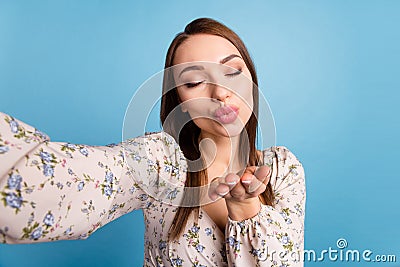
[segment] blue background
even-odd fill
[[[322,250],[336,247],[336,239],[343,238],[347,239],[349,249],[371,249],[375,254],[397,254],[397,263],[377,263],[315,262],[308,262],[305,266],[400,266],[399,191],[400,183],[399,166],[400,30],[400,1],[215,1],[204,0],[191,3],[184,1],[19,1],[0,1],[0,110],[34,126],[47,133],[53,140],[100,145],[121,141],[123,116],[130,99],[137,88],[149,77],[162,69],[167,48],[173,37],[192,19],[205,16],[222,21],[238,33],[246,43],[254,59],[260,80],[260,87],[269,101],[276,123],[278,145],[285,145],[295,153],[305,167],[308,194],[307,199],[305,241],[306,249]],[[85,241],[64,241],[31,245],[0,245],[0,267],[41,266],[51,263],[56,266],[142,266],[144,220],[140,211],[135,211],[105,226]]]

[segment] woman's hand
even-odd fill
[[[221,197],[225,198],[226,204],[228,209],[229,217],[233,220],[239,221],[253,217],[260,211],[260,201],[258,196],[265,191],[270,179],[272,171],[268,166],[264,165],[260,167],[253,166],[247,167],[241,177],[239,175],[231,173],[224,177],[220,178],[216,178],[210,183],[209,197],[214,201]]]

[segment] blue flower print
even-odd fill
[[[81,149],[79,150],[81,154],[87,157],[89,153],[87,148],[85,147],[81,147],[83,148],[79,148]]]
[[[256,249],[252,248],[251,253],[253,256],[259,257],[261,253],[260,249]]]
[[[155,162],[149,159],[147,161],[148,166],[150,167],[154,167],[157,165],[154,163]]]
[[[81,191],[82,190],[84,186],[84,182],[82,181],[78,184],[77,189],[78,187],[78,191]]]
[[[61,191],[63,188],[63,184],[61,182],[57,182],[56,187],[57,185],[57,189],[58,187]]]
[[[174,190],[168,189],[167,198],[168,199],[173,200],[171,199],[175,199],[178,193],[178,189],[176,188],[172,189]]]
[[[51,162],[52,159],[53,161],[53,157],[50,153],[46,152],[40,152],[40,154],[39,154],[42,160],[46,162]]]
[[[137,197],[142,201],[144,201],[148,199],[148,195],[146,194],[142,194]]]
[[[37,136],[41,137],[43,139],[49,139],[47,135],[39,130],[35,129],[35,131],[34,135]]]
[[[110,185],[106,185],[104,188],[104,195],[109,196],[111,196],[113,191],[111,186]]]
[[[231,246],[233,246],[235,242],[235,240],[231,235],[228,239],[228,244]]]
[[[149,208],[152,204],[152,202],[148,201],[147,201],[145,205],[145,209]]]
[[[166,248],[167,246],[167,242],[165,241],[160,241],[159,245],[159,249],[161,250]]]
[[[111,143],[104,146],[106,146],[112,148],[118,145],[115,143]]]
[[[69,143],[68,142],[65,146],[70,149],[76,149],[76,146],[73,144]]]
[[[200,244],[197,244],[196,246],[196,250],[201,253],[202,251],[203,253],[204,247],[204,246]]]
[[[192,228],[190,229],[192,233],[197,233],[199,231],[199,227],[195,226],[192,226],[194,227],[190,227]]]
[[[7,181],[7,185],[9,189],[21,190],[21,185],[22,177],[18,174],[13,174],[11,175],[10,175]]]
[[[174,166],[172,166],[172,174],[174,175],[178,175],[179,173],[179,168]]]
[[[181,258],[180,260],[179,256],[178,258],[172,259],[171,260],[172,265],[175,266],[182,266],[183,262]]]
[[[298,174],[297,170],[295,166],[291,166],[289,167],[290,169],[290,173],[291,173],[295,176],[299,175]]]
[[[171,170],[171,166],[169,165],[165,165],[164,170],[164,171],[169,173]]]
[[[72,230],[72,228],[71,227],[67,228],[64,232],[64,235],[68,235]]]
[[[284,212],[279,212],[282,216],[285,220],[287,218],[287,214]]]
[[[11,130],[13,133],[17,133],[18,131],[18,127],[19,125],[17,121],[13,120],[12,119],[9,123]]]
[[[207,236],[210,236],[212,233],[212,229],[208,227],[209,228],[205,228],[205,232]]]
[[[53,176],[54,174],[54,169],[51,165],[47,164],[46,164],[44,165],[43,166],[43,174],[46,176]]]
[[[9,147],[7,146],[0,146],[0,154],[3,154],[9,151]]]
[[[48,226],[52,226],[54,223],[54,217],[51,213],[47,213],[44,218],[43,221],[44,224]]]
[[[6,197],[6,201],[7,205],[13,208],[15,208],[19,209],[21,207],[22,203],[22,197],[18,197],[15,193],[8,193]]]
[[[240,222],[236,223],[239,224],[237,225],[241,228],[242,232],[245,226],[244,222]]]
[[[78,239],[86,239],[87,237],[87,233],[82,233],[84,234],[80,234]]]
[[[288,244],[290,239],[289,238],[288,236],[284,235],[283,237],[282,235],[281,242],[284,244]]]
[[[105,179],[106,183],[111,184],[113,181],[114,176],[112,172],[111,171],[107,171],[105,177]]]
[[[42,227],[39,227],[37,228],[33,231],[32,232],[30,236],[30,239],[37,240],[42,236]]]

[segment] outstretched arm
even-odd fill
[[[176,181],[183,177],[183,170],[178,177],[179,170],[172,172],[168,165],[181,167],[181,158],[178,150],[167,136],[156,134],[135,138],[116,145],[104,146],[91,146],[50,141],[49,137],[36,129],[4,113],[0,113],[0,243],[22,243],[45,242],[66,239],[84,239],[101,226],[135,209],[145,208],[151,205],[155,190],[159,189],[159,177]],[[148,188],[155,189],[149,195]]]

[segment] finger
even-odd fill
[[[260,188],[265,190],[265,184],[256,177],[257,176],[252,175],[251,177],[251,181],[247,176],[246,181],[245,188],[247,193],[252,195],[256,193]]]
[[[215,177],[215,178],[211,180],[210,185],[209,183],[208,194],[209,198],[213,201],[217,200],[217,199],[221,197],[217,194],[216,189],[219,184],[220,184],[219,179],[220,181],[220,177]]]
[[[248,186],[253,180],[254,175],[250,172],[249,171],[245,171],[241,178],[241,182],[245,187],[249,187]]]
[[[228,194],[231,189],[239,182],[240,178],[240,177],[235,174],[231,173],[224,177],[217,177],[212,180],[210,184],[209,193],[209,195],[210,199],[214,201],[221,197],[223,197]]]
[[[223,183],[229,186],[231,190],[240,180],[240,177],[237,175],[233,173],[229,173],[229,174],[224,177],[226,178],[224,178],[222,183]]]
[[[262,182],[266,185],[267,185],[270,179],[271,174],[272,172],[270,167],[265,165],[258,167],[254,173],[254,175],[258,180]]]
[[[241,182],[246,192],[251,194],[252,193],[262,184],[253,174],[249,172],[245,172],[241,178]]]
[[[258,193],[259,190],[261,194],[266,189],[266,185],[263,183],[265,179],[260,177],[265,175],[266,171],[265,169],[260,169],[262,170],[256,170],[257,175],[261,178],[259,178],[249,172],[245,172],[241,179],[241,183],[242,183],[247,193],[253,196],[254,195]]]
[[[266,185],[262,182],[256,179],[254,179],[254,181],[250,184],[246,190],[247,194],[249,194],[251,196],[257,196],[262,193],[266,190]]]
[[[230,191],[229,185],[223,184],[219,184],[216,188],[216,190],[215,191],[218,196],[223,197],[229,193]]]
[[[236,187],[237,183],[240,181],[240,177],[237,175],[233,173],[230,173],[223,178],[219,179],[219,183],[216,188],[216,194],[220,196],[220,197],[224,197],[228,195],[232,189]]]
[[[238,200],[238,201],[242,200],[246,198],[246,190],[242,183],[237,183],[237,185],[232,188],[229,193],[229,194],[226,195],[225,198],[232,199],[232,198]]]

